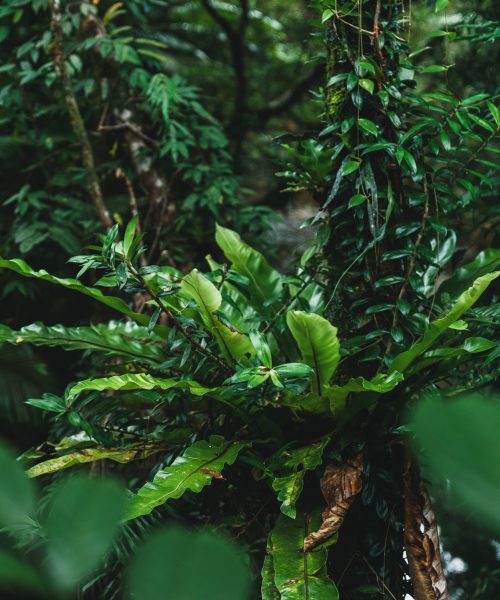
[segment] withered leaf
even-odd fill
[[[304,551],[310,550],[336,533],[344,521],[347,511],[362,488],[362,454],[358,454],[352,461],[338,465],[327,465],[320,483],[322,492],[328,507],[322,514],[322,524],[318,531],[310,533],[304,540]]]
[[[420,476],[418,466],[408,458],[405,476],[405,544],[415,600],[449,600],[447,584],[442,565],[437,525],[436,520],[426,488]]]
[[[200,470],[204,473],[209,475],[216,479],[224,479],[223,475],[220,472],[212,470],[211,469],[202,467]]]

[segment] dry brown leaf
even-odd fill
[[[420,476],[418,467],[409,458],[405,475],[405,544],[409,569],[413,587],[413,593],[415,600],[449,600],[447,584],[442,565],[438,533],[436,520],[426,488]]]
[[[320,482],[322,492],[328,507],[322,514],[323,521],[319,530],[308,535],[304,541],[304,551],[308,551],[336,533],[343,523],[345,516],[355,497],[362,490],[362,453],[353,460],[342,465],[328,465]]]

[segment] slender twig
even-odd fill
[[[106,207],[97,173],[93,152],[76,97],[67,74],[63,46],[63,35],[61,5],[61,0],[50,0],[51,16],[51,29],[53,36],[53,58],[56,71],[60,81],[72,128],[79,142],[89,193],[95,206],[100,219],[108,230],[113,226],[113,222]]]

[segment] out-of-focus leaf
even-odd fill
[[[431,599],[444,600],[449,600],[449,596],[441,558],[438,530],[434,512],[426,489],[420,476],[417,466],[409,460],[405,471],[405,502],[404,537],[408,563],[413,589],[414,600],[427,600]]]
[[[429,327],[420,340],[415,343],[407,350],[397,355],[391,363],[391,372],[398,371],[403,372],[412,364],[415,359],[428,349],[441,334],[445,332],[448,327],[460,318],[462,314],[474,304],[488,287],[492,281],[500,275],[500,271],[496,271],[482,276],[475,280],[474,284],[459,296],[458,300],[445,315],[431,322]]]
[[[446,478],[450,483],[450,491],[466,504],[476,516],[482,519],[485,526],[496,533],[500,532],[500,510],[499,506],[500,488],[500,441],[498,432],[500,421],[500,402],[498,396],[490,397],[476,395],[468,397],[443,399],[435,396],[424,399],[417,407],[413,416],[416,439],[423,454],[425,464],[429,466],[431,474],[437,479]]]
[[[145,483],[130,500],[126,514],[127,520],[151,513],[157,507],[163,504],[170,499],[179,499],[187,490],[199,492],[215,478],[221,478],[221,472],[225,466],[233,464],[237,458],[240,451],[249,445],[245,443],[228,442],[220,436],[211,436],[210,441],[201,440],[196,442],[191,446],[168,467],[160,470],[151,482]]]
[[[190,393],[196,396],[201,396],[208,393],[212,390],[203,386],[195,381],[180,381],[172,378],[164,379],[154,377],[146,373],[140,373],[136,374],[125,374],[102,378],[90,379],[81,381],[69,389],[66,399],[69,404],[81,393],[85,391],[102,391],[113,390],[117,391],[136,390],[150,390],[156,388],[164,390],[175,388],[181,388],[189,390]]]
[[[304,447],[293,449],[285,449],[272,459],[272,463],[271,467],[275,472],[272,481],[272,487],[278,494],[278,500],[282,502],[280,509],[282,513],[292,518],[296,518],[296,510],[295,505],[300,496],[303,488],[306,471],[314,469],[321,464],[323,451],[330,438],[327,436],[318,442]]]
[[[2,549],[0,549],[0,592],[5,587],[9,590],[15,589],[19,593],[19,597],[24,598],[23,592],[31,592],[30,598],[51,598],[41,577],[31,565]]]
[[[114,479],[94,480],[83,477],[73,477],[62,483],[53,497],[46,524],[49,564],[55,579],[61,588],[70,588],[91,572],[104,557],[118,529],[125,505],[125,491]]]
[[[139,600],[164,600],[168,598],[175,600],[246,600],[248,596],[250,576],[242,551],[231,542],[209,532],[187,530],[179,528],[171,528],[154,534],[138,552],[132,564],[129,575],[129,588],[132,595]]]
[[[250,284],[246,290],[254,307],[264,313],[268,311],[268,306],[279,298],[283,289],[282,275],[272,268],[262,254],[241,240],[240,236],[232,230],[217,225],[216,234],[216,241],[226,257],[232,264],[232,268],[249,279]]]
[[[308,534],[304,541],[304,549],[309,550],[324,542],[338,531],[344,520],[347,512],[355,498],[362,488],[362,455],[360,454],[352,461],[337,465],[328,464],[321,480],[321,489],[328,508],[322,513],[322,522],[319,528]]]
[[[287,324],[300,350],[303,361],[313,369],[315,373],[312,379],[312,391],[321,395],[324,387],[331,378],[335,371],[340,358],[340,347],[336,328],[324,318],[319,315],[298,311],[288,311],[286,318]]]
[[[326,565],[327,557],[327,549],[323,548],[310,552],[304,552],[304,537],[319,526],[321,519],[319,514],[299,514],[295,520],[280,513],[271,535],[268,550],[272,558],[275,585],[279,592],[281,600],[338,600],[338,592],[334,583],[328,578]]]
[[[15,458],[11,451],[1,443],[0,448],[0,525],[9,529],[18,527],[25,521],[27,516],[32,515],[34,511],[34,505],[35,495],[33,485],[29,480],[24,471],[21,465]]]
[[[215,312],[220,308],[222,301],[222,297],[220,291],[205,277],[196,269],[195,269],[182,280],[181,287],[186,292],[194,299],[198,306],[204,323],[207,328],[215,338],[224,357],[230,362],[239,361],[243,358],[251,356],[255,353],[254,347],[247,336],[229,327],[222,322]]]
[[[126,323],[110,322],[111,323],[77,327],[66,327],[62,325],[47,326],[42,323],[34,323],[17,330],[12,330],[4,325],[0,326],[0,342],[7,342],[13,344],[27,343],[39,346],[61,347],[67,350],[92,350],[108,355],[125,356],[134,360],[159,364],[165,359],[164,354],[160,345],[153,343],[155,338],[149,339],[147,343],[141,342],[139,338],[151,338],[146,329],[131,322]]]

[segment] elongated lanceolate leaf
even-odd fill
[[[230,328],[219,319],[216,312],[221,306],[222,300],[220,291],[205,277],[196,268],[184,278],[180,287],[194,299],[198,306],[204,323],[215,338],[224,357],[230,362],[239,361],[243,358],[254,355],[255,351],[252,344],[247,336],[235,330]]]
[[[249,445],[245,443],[229,442],[220,436],[211,436],[209,441],[202,440],[196,442],[191,446],[168,467],[160,470],[151,482],[147,483],[130,499],[126,514],[126,520],[128,520],[151,513],[154,509],[171,499],[178,499],[187,491],[199,492],[215,478],[221,478],[221,472],[225,466],[233,464],[237,458],[240,451]]]
[[[61,347],[67,350],[92,350],[110,356],[125,356],[131,359],[151,363],[160,364],[164,359],[164,354],[160,344],[161,338],[157,340],[151,339],[154,334],[148,334],[146,327],[142,327],[131,322],[126,323],[110,322],[111,323],[77,327],[66,327],[62,325],[47,326],[42,323],[34,323],[17,330],[13,330],[6,326],[0,324],[0,343],[5,342],[13,344],[27,343],[39,346]],[[142,342],[139,338],[146,338],[148,342]]]
[[[318,315],[301,311],[289,311],[286,316],[287,324],[299,348],[304,362],[314,369],[315,373],[312,379],[312,391],[321,395],[324,387],[332,377],[340,358],[340,346],[337,334],[337,330],[329,321]]]
[[[402,352],[393,359],[391,366],[391,371],[398,371],[403,372],[412,364],[415,359],[428,349],[441,334],[445,332],[447,328],[459,319],[463,313],[469,309],[480,297],[494,279],[500,275],[500,270],[481,276],[474,281],[473,285],[460,295],[457,301],[445,315],[432,322],[424,335],[406,351]]]
[[[70,278],[61,278],[54,276],[44,270],[34,271],[23,259],[4,259],[0,256],[0,268],[6,268],[26,277],[39,279],[71,289],[90,297],[129,317],[142,325],[148,325],[150,319],[147,315],[134,312],[124,301],[119,298],[105,295],[98,289],[83,285],[79,280]],[[155,329],[158,331],[167,331],[166,327],[160,326]]]
[[[266,551],[266,554],[261,571],[261,576],[262,580],[261,585],[261,594],[262,600],[280,600],[281,596],[275,584],[275,575],[273,563],[273,558],[271,552],[270,538]]]
[[[270,537],[269,551],[272,558],[275,585],[280,595],[281,600],[338,600],[338,592],[334,583],[328,577],[326,568],[327,554],[327,548],[320,548],[310,552],[303,552],[304,537],[319,526],[321,519],[319,514],[299,514],[295,520],[281,514],[278,518]]]
[[[278,493],[278,500],[282,502],[280,509],[282,513],[292,518],[296,518],[296,510],[295,505],[300,496],[303,488],[306,471],[314,469],[321,464],[322,460],[323,451],[330,438],[327,436],[318,442],[304,447],[293,449],[286,449],[278,454],[272,461],[274,470],[281,475],[273,476],[272,485],[273,489]]]
[[[167,390],[173,388],[181,388],[188,389],[190,393],[197,396],[201,396],[208,393],[212,390],[203,386],[195,381],[181,381],[171,378],[165,379],[157,378],[145,373],[139,373],[137,374],[126,374],[102,378],[90,379],[81,381],[72,387],[67,394],[66,400],[69,404],[81,393],[85,391],[102,391],[113,390],[117,391],[136,390],[150,390],[156,388]]]
[[[226,257],[231,263],[233,269],[249,279],[247,292],[254,307],[265,313],[271,303],[279,298],[283,287],[281,274],[271,267],[262,254],[244,242],[237,233],[229,229],[217,225],[216,232],[216,241]]]
[[[127,463],[135,459],[143,459],[158,450],[155,446],[148,447],[143,444],[138,444],[134,447],[116,448],[87,448],[83,449],[38,463],[27,470],[26,474],[31,478],[53,473],[80,464],[88,463],[106,459],[121,463]]]

